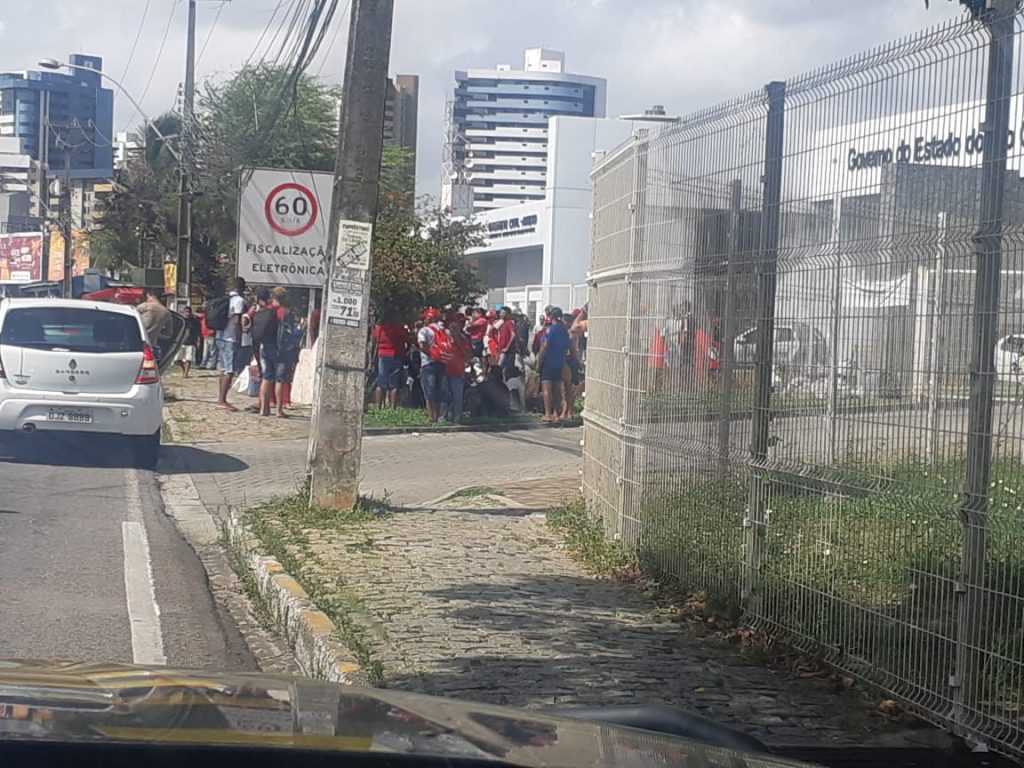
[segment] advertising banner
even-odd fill
[[[259,169],[243,170],[241,181],[238,228],[237,273],[249,283],[313,288],[323,287],[326,279],[326,259],[328,232],[333,186],[333,174],[323,172]]]
[[[64,240],[63,233],[58,230],[52,230],[50,234],[49,267],[49,275],[47,279],[53,281],[62,281],[64,266]],[[73,276],[82,276],[90,266],[90,255],[88,250],[86,233],[78,229],[72,229]]]
[[[16,233],[14,234],[0,235],[0,281],[31,282],[40,280],[42,267],[42,251],[43,237],[41,233]]]

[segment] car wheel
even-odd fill
[[[155,468],[159,459],[160,451],[160,430],[151,435],[135,436],[130,438],[130,448],[132,452],[132,463],[137,468],[151,470]]]

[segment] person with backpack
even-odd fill
[[[447,398],[441,414],[441,420],[456,424],[462,418],[465,398],[466,370],[466,363],[472,353],[470,339],[464,332],[466,317],[460,313],[451,313],[446,317],[445,332],[450,336],[450,348],[446,362],[446,378]]]
[[[431,307],[424,312],[424,324],[417,334],[417,344],[421,355],[420,381],[429,421],[433,423],[437,422],[447,400],[447,387],[446,364],[451,355],[451,338],[444,326],[441,315],[438,309]]]
[[[254,342],[260,346],[262,376],[259,397],[259,415],[269,417],[272,398],[276,403],[276,415],[280,418],[287,418],[284,409],[285,399],[284,394],[285,386],[290,383],[301,345],[301,333],[295,313],[285,305],[286,290],[279,286],[272,290],[270,302],[254,317],[251,330]]]
[[[234,377],[242,371],[249,362],[241,351],[243,328],[242,318],[246,311],[246,303],[241,294],[245,292],[246,282],[242,277],[234,278],[232,286],[227,295],[208,301],[204,309],[208,328],[215,330],[218,370],[220,371],[218,408],[230,411],[238,411],[236,407],[228,403],[227,399]]]

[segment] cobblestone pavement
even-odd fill
[[[524,506],[545,507],[549,494],[544,483],[537,486],[544,495],[537,499],[535,482],[555,483],[563,490],[557,497],[564,497],[579,481],[581,428],[527,432],[432,434],[364,437],[363,445],[361,493],[401,506],[418,506],[461,488],[473,486],[508,487],[521,494]],[[237,439],[215,444],[168,444],[163,450],[192,474],[197,487],[207,505],[242,507],[262,503],[272,498],[294,493],[305,480],[306,439],[268,440],[241,434]]]
[[[263,441],[304,439],[308,436],[310,407],[295,405],[288,409],[289,418],[285,419],[259,417],[245,409],[256,404],[256,399],[232,391],[227,400],[241,410],[235,413],[216,408],[218,375],[212,371],[194,370],[187,380],[176,367],[164,375],[166,407],[173,422],[172,437],[175,442],[204,443],[249,438]]]
[[[837,694],[818,684],[747,662],[713,640],[699,638],[687,627],[660,618],[655,603],[631,585],[587,577],[563,550],[559,537],[547,528],[543,516],[527,510],[412,510],[372,523],[305,531],[308,563],[314,563],[314,578],[344,603],[361,629],[373,661],[381,662],[386,687],[527,708],[664,703],[679,706],[777,744],[860,743],[881,737],[889,725],[853,693]]]
[[[387,687],[524,707],[562,707],[577,704],[666,703],[679,706],[778,744],[907,742],[906,734],[890,734],[888,722],[870,714],[858,696],[831,692],[822,683],[807,681],[748,662],[712,640],[697,637],[688,627],[664,620],[649,597],[629,585],[588,577],[562,548],[560,538],[547,528],[540,510],[571,495],[578,484],[580,429],[542,432],[368,437],[364,441],[362,491],[409,507],[377,522],[305,531],[308,570],[319,584],[338,590],[367,642],[372,660],[381,662]],[[304,472],[305,440],[241,440],[224,443],[168,446],[169,459],[190,473],[206,507],[250,506],[296,490]],[[504,507],[479,502],[480,491],[423,508],[461,488],[491,489],[512,502]]]

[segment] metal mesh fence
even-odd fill
[[[1020,69],[1020,16],[997,15],[958,21],[688,117],[655,134],[642,134],[602,159],[594,170],[594,219],[585,421],[584,492],[610,534],[636,545],[646,566],[782,635],[837,666],[895,695],[931,719],[1006,751],[1024,753],[1024,474],[1022,466],[1024,319],[1024,92]]]

